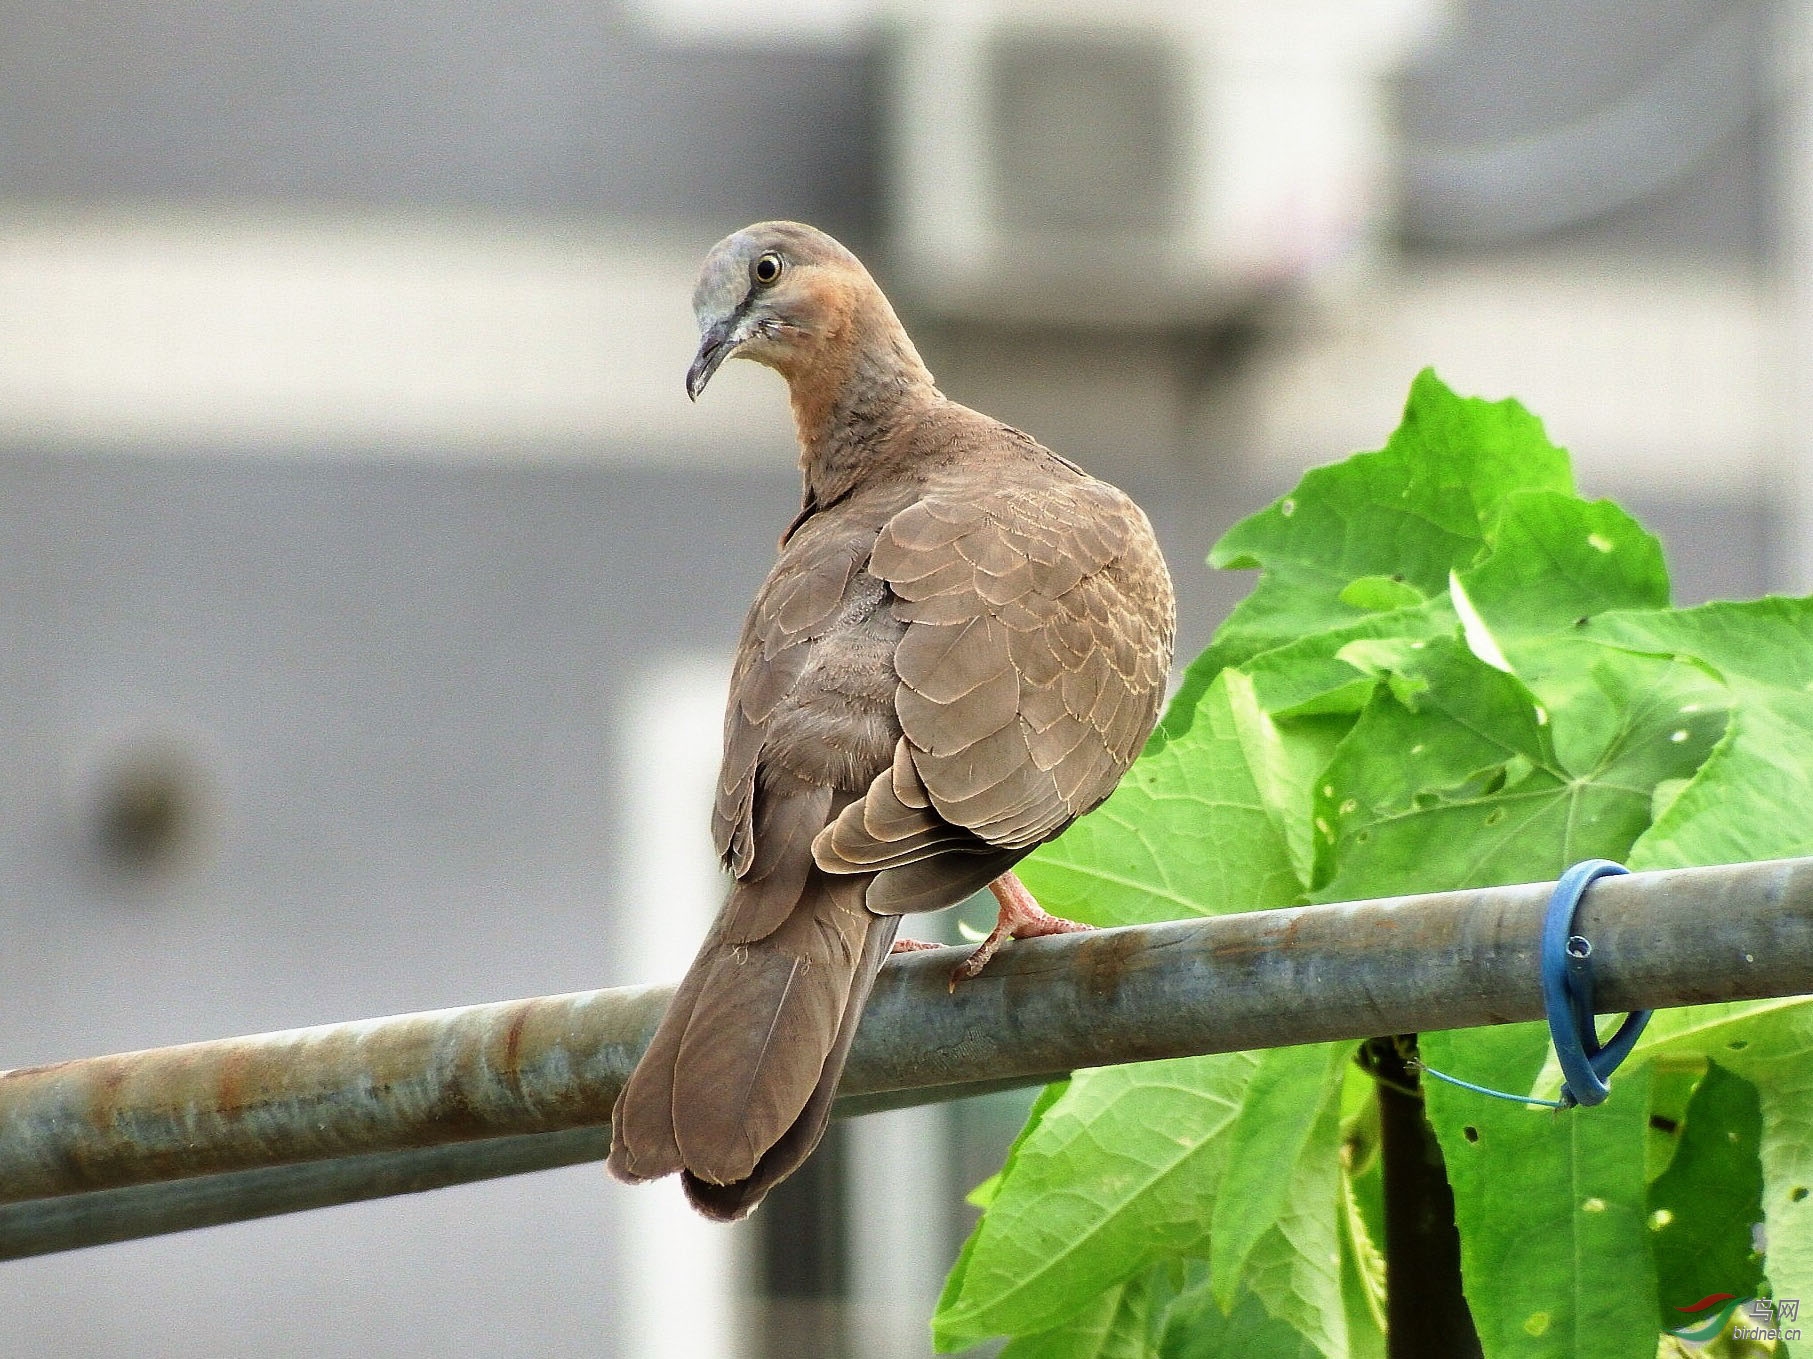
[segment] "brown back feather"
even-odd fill
[[[1169,662],[1174,616],[1169,579],[1143,514],[1121,492],[1086,477],[1005,428],[971,415],[973,443],[1007,459],[987,481],[953,471],[885,523],[871,556],[870,570],[890,583],[896,615],[909,625],[893,658],[900,682],[895,704],[903,733],[892,761],[813,843],[815,861],[828,872],[877,873],[866,902],[876,911],[931,910],[960,899],[988,866],[1000,872],[1105,798],[1139,752],[1156,719]]]

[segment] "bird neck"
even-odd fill
[[[790,396],[801,452],[801,466],[807,498],[823,506],[841,497],[886,459],[893,438],[915,408],[941,399],[932,377],[890,306],[877,295],[872,304],[855,311],[835,333],[826,336],[811,364],[788,375]]]

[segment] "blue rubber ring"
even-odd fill
[[[1557,882],[1545,913],[1541,946],[1541,985],[1551,1037],[1565,1080],[1561,1093],[1561,1107],[1598,1105],[1609,1095],[1609,1077],[1635,1044],[1653,1012],[1646,1010],[1630,1013],[1610,1039],[1601,1045],[1594,1026],[1592,951],[1590,941],[1574,932],[1574,920],[1586,888],[1600,877],[1625,874],[1629,871],[1615,862],[1597,859],[1574,864]]]

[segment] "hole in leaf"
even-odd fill
[[[1506,770],[1501,766],[1489,776],[1482,791],[1487,795],[1494,794],[1502,790],[1506,781]]]
[[[1791,1202],[1799,1203],[1808,1197],[1809,1191],[1805,1186],[1796,1186],[1790,1193],[1789,1197]]]
[[[1727,1045],[1729,1050],[1737,1051],[1742,1050],[1748,1046],[1748,1040],[1743,1039],[1731,1040]]]
[[[1503,808],[1494,808],[1484,819],[1484,824],[1488,826],[1493,826],[1498,824],[1504,820],[1505,816],[1505,812]]]
[[[1463,1135],[1469,1143],[1477,1143],[1479,1139],[1479,1132],[1476,1126],[1469,1125],[1463,1126]]]

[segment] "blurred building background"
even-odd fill
[[[1198,565],[1215,535],[1317,463],[1383,441],[1414,372],[1430,362],[1461,391],[1522,397],[1575,452],[1584,491],[1618,496],[1666,539],[1680,600],[1813,588],[1808,342],[1813,333],[1813,112],[1803,74],[1813,23],[1796,0],[1291,0],[1282,4],[909,4],[904,0],[521,0],[507,5],[0,1],[0,1017],[0,1066],[677,974],[715,901],[703,820],[726,655],[798,495],[783,391],[770,373],[732,364],[697,408],[683,400],[692,271],[713,240],[752,219],[791,215],[824,225],[873,262],[950,395],[1011,421],[1136,494],[1159,527],[1179,583],[1186,657],[1248,584]],[[656,1190],[626,1191],[593,1166],[0,1266],[0,1352],[24,1354],[921,1355],[930,1303],[969,1218],[959,1196],[992,1169],[1024,1106],[1011,1097],[843,1124],[790,1191],[742,1228],[702,1232]]]

